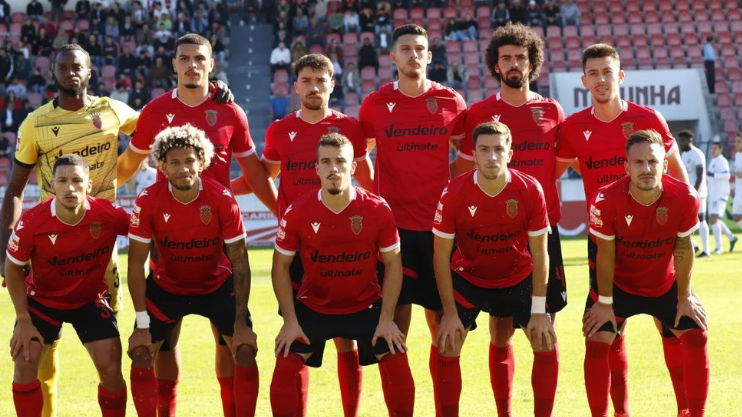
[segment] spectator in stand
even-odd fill
[[[90,19],[91,7],[89,0],[78,0],[75,6],[75,17],[74,21],[76,22],[81,19]]]
[[[27,81],[31,74],[31,61],[27,58],[26,58],[22,52],[17,52],[15,57],[14,64],[13,74],[21,80]]]
[[[169,54],[167,49],[163,46],[158,46],[156,52],[154,56],[155,58],[160,57],[167,66],[169,66],[173,57]]]
[[[526,15],[528,26],[535,27],[543,27],[543,18],[542,13],[536,1],[534,0],[530,0],[526,10]]]
[[[548,0],[545,5],[543,9],[543,15],[544,23],[545,27],[552,26],[561,26],[560,8],[556,4],[556,0]]]
[[[64,15],[64,10],[66,3],[67,5],[68,0],[50,0],[51,6],[51,18],[58,26]]]
[[[392,45],[391,39],[391,35],[388,31],[387,26],[382,26],[380,32],[376,38],[376,46],[380,53],[387,54],[391,51]]]
[[[343,67],[337,56],[338,55],[333,54],[329,56],[333,65],[333,69],[336,81],[337,82],[342,82]]]
[[[169,11],[163,7],[162,6],[161,2],[157,1],[156,1],[153,8],[152,13],[151,13],[153,17],[157,22],[159,20],[161,15],[170,13],[169,12]]]
[[[460,35],[460,40],[476,40],[478,37],[478,24],[472,17],[471,13],[466,13],[464,19],[461,23],[459,27]]]
[[[381,27],[386,27],[389,34],[392,30],[391,17],[391,10],[389,2],[378,2],[377,7],[375,25],[375,31],[377,35],[381,32]]]
[[[69,38],[70,39],[69,44],[77,44],[84,48],[82,49],[87,49],[88,45],[88,35],[81,33],[80,29],[76,27],[73,29],[72,33]]]
[[[140,1],[138,0],[134,2],[134,4],[130,14],[132,16],[132,20],[134,24],[141,28],[148,20],[148,14],[144,9]]]
[[[17,132],[21,122],[23,121],[23,108],[18,100],[9,100],[6,108],[3,114],[2,121],[2,132]]]
[[[284,90],[280,88],[275,91],[275,95],[270,99],[269,104],[269,116],[271,120],[275,120],[282,119],[287,115],[289,105],[289,101]]]
[[[19,119],[21,122],[31,113],[36,109],[33,107],[28,99],[24,100],[23,101],[23,108],[20,110],[19,115]],[[44,101],[42,99],[42,105]]]
[[[141,29],[137,31],[136,41],[138,45],[152,45],[152,49],[155,42],[154,33],[150,28],[149,24],[144,24]]]
[[[513,23],[520,23],[524,25],[528,24],[527,17],[527,10],[522,0],[513,0],[511,4],[509,9],[510,15],[510,21]]]
[[[112,36],[106,36],[105,43],[101,46],[101,50],[103,59],[103,65],[112,65],[116,66],[118,58],[119,50],[118,46],[113,40]]]
[[[109,15],[106,19],[106,22],[103,28],[102,35],[112,38],[114,42],[118,43],[120,34],[119,29],[119,24],[113,16]]]
[[[195,33],[201,34],[205,34],[209,27],[208,22],[208,18],[204,14],[203,9],[198,9],[195,14],[191,20],[191,30]]]
[[[292,9],[290,3],[286,0],[278,0],[276,7],[276,15],[280,18],[282,15],[287,16],[291,15],[292,11]]]
[[[6,86],[6,93],[9,97],[8,101],[11,102],[10,98],[12,93],[12,97],[20,99],[25,99],[27,93],[27,89],[25,85],[19,82],[19,77],[15,76],[11,77],[9,85]],[[16,108],[21,109],[20,102],[18,102]]]
[[[437,82],[441,84],[446,84],[448,81],[448,76],[447,71],[442,62],[436,60],[429,71],[428,75],[428,79],[432,81]]]
[[[309,20],[301,8],[296,9],[296,14],[292,20],[292,33],[293,37],[304,36],[306,33],[309,26]]]
[[[290,39],[287,35],[285,31],[279,31],[273,42],[272,47],[274,48],[278,46],[278,44],[282,42],[287,45],[291,44]]]
[[[210,27],[210,28],[207,32],[207,38],[210,38],[212,34],[216,35],[220,41],[224,41],[224,39],[227,35],[227,33],[226,26],[223,26],[217,22],[213,22]]]
[[[124,22],[124,18],[127,14],[127,12],[123,10],[118,2],[119,1],[114,1],[114,2],[111,8],[108,12],[108,16],[110,16],[114,17],[115,22],[119,24],[123,23]]]
[[[347,63],[345,70],[342,76],[342,84],[345,94],[352,91],[356,93],[360,98],[361,92],[361,80],[360,75],[353,61]]]
[[[152,88],[161,88],[166,90],[170,87],[168,82],[170,74],[170,68],[164,65],[163,57],[156,57],[154,66],[150,69],[150,80]]]
[[[7,2],[6,0],[0,0],[0,22],[5,24],[5,25],[9,27],[11,23],[11,11],[10,6]]]
[[[341,13],[336,12],[336,13],[331,14],[328,20],[329,27],[331,32],[339,34],[342,34],[343,30],[344,18]]]
[[[340,63],[344,63],[344,53],[342,47],[341,47],[337,38],[333,38],[331,42],[327,46],[325,49],[325,55],[329,57],[333,55],[336,55]]]
[[[42,28],[45,29],[47,34],[53,38],[55,37],[57,33],[57,29],[55,24],[51,22],[49,18],[45,15],[42,20],[42,22],[39,27],[39,32]]]
[[[281,69],[288,71],[290,71],[291,57],[290,51],[282,41],[276,48],[272,50],[270,58],[271,74],[274,74],[276,70]]]
[[[491,18],[493,29],[497,30],[496,29],[507,24],[511,19],[510,11],[508,9],[506,5],[502,0],[497,5],[493,10]]]
[[[169,14],[161,14],[159,18],[156,23],[156,27],[164,26],[165,29],[172,32],[173,27],[173,23],[171,19]]]
[[[223,82],[228,85],[229,85],[229,83],[227,75],[222,66],[217,62],[215,64],[215,68],[211,73],[210,79],[214,82],[218,80]]]
[[[460,24],[455,17],[450,17],[444,29],[445,33],[445,39],[449,41],[459,41],[459,28]]]
[[[137,67],[137,59],[132,53],[129,46],[125,45],[123,48],[123,53],[119,56],[117,68],[118,67],[118,74],[123,74],[129,76],[133,76]]]
[[[103,60],[102,48],[100,44],[99,44],[95,35],[89,35],[88,40],[88,45],[87,49],[86,49],[90,56],[91,60],[95,66],[100,66],[104,65]]]
[[[226,50],[224,45],[216,33],[210,35],[209,39],[211,44],[212,50],[212,55],[216,60],[219,64],[224,65],[226,61]]]
[[[21,27],[20,33],[21,37],[21,40],[24,44],[28,43],[32,44],[36,42],[37,38],[37,32],[35,26],[30,18],[26,18],[24,23]]]
[[[126,15],[123,22],[119,28],[119,32],[122,42],[131,42],[136,40],[137,26],[134,24],[130,15]]]
[[[447,52],[444,45],[441,41],[440,37],[436,36],[432,40],[432,44],[429,49],[432,55],[432,60],[431,64],[435,64],[436,62],[441,63],[445,70],[447,67]]]
[[[178,15],[177,20],[174,25],[173,30],[177,35],[179,37],[191,32],[191,26],[185,13],[181,12]]]
[[[333,90],[330,95],[329,100],[329,107],[334,108],[339,108],[340,113],[345,113],[346,105],[344,90],[342,83],[342,79],[336,78],[335,84]]]
[[[5,102],[6,108],[11,104],[13,104],[16,109],[20,109],[22,105],[21,102],[17,97],[14,91],[10,90],[12,91],[7,91],[6,97],[5,98]]]
[[[149,92],[144,88],[144,84],[139,79],[135,83],[134,88],[129,95],[128,102],[127,102],[129,106],[136,110],[141,110],[144,106],[147,103],[151,100],[151,96]]]
[[[573,25],[580,27],[580,20],[581,12],[574,0],[566,0],[565,4],[561,4],[560,11],[562,22],[562,26]]]
[[[110,98],[113,99],[120,101],[124,103],[128,103],[129,99],[129,94],[126,90],[124,84],[121,82],[117,82],[116,85],[116,90],[114,91],[110,94]]]
[[[179,0],[175,1],[175,7],[174,11],[177,13],[183,13],[187,16],[191,16],[194,12],[193,5],[191,1],[192,0]]]
[[[368,8],[363,8],[359,17],[360,24],[359,24],[361,33],[368,32],[375,33],[376,21],[372,9]]]
[[[26,14],[27,18],[30,18],[37,21],[38,23],[42,22],[44,12],[42,4],[37,0],[32,0],[28,4],[26,8]]]
[[[153,61],[147,53],[146,49],[140,49],[136,61],[136,72],[139,76],[140,73],[145,79],[149,78],[150,69],[153,65]],[[144,85],[146,86],[146,81]]]
[[[91,17],[90,21],[91,29],[95,27],[98,31],[102,32],[107,18],[107,13],[104,9],[102,3],[96,3],[91,13]]]
[[[164,23],[158,23],[158,30],[154,33],[155,43],[156,47],[162,46],[169,50],[173,49],[172,48],[173,40],[172,36],[172,32],[165,27]]]
[[[703,52],[703,57],[706,71],[706,75],[707,85],[710,93],[713,94],[715,93],[715,62],[717,58],[714,48],[714,36],[708,36],[704,45]]]
[[[56,35],[53,42],[52,46],[55,50],[68,43],[69,38],[67,34],[63,30],[59,30]]]
[[[41,74],[41,70],[37,66],[33,71],[28,81],[28,90],[35,93],[43,94],[47,81]]]
[[[12,162],[11,155],[12,157],[12,152],[10,149],[10,143],[8,139],[3,135],[4,136],[0,136],[0,158],[4,158],[8,159],[8,161]]]
[[[222,2],[218,2],[213,0],[210,3],[210,7],[208,11],[208,18],[210,26],[217,22],[221,26],[227,26],[228,22],[228,15],[226,11],[225,6]],[[307,10],[303,10],[305,15]]]
[[[292,62],[296,61],[309,53],[309,51],[301,40],[302,39],[296,39],[292,45],[291,52],[291,58]]]
[[[378,74],[378,68],[379,66],[377,52],[373,44],[372,45],[369,38],[365,38],[361,47],[360,47],[358,56],[359,58],[359,70],[362,72],[364,68],[370,66],[374,67],[376,73]]]
[[[467,83],[469,76],[467,72],[465,67],[461,66],[458,61],[454,61],[450,63],[447,75],[447,85],[451,88],[464,91],[466,93],[468,92]]]
[[[358,14],[355,10],[352,9],[345,13],[343,20],[343,25],[345,33],[356,32],[354,33],[360,34],[360,18]]]
[[[37,56],[43,56],[47,57],[51,56],[53,45],[53,38],[47,31],[43,26],[39,28],[39,33],[38,38],[36,42],[33,46],[33,54]]]
[[[356,13],[359,9],[357,0],[343,0],[342,2],[341,11],[344,13],[351,11],[356,11]]]

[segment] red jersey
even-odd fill
[[[389,201],[399,228],[416,231],[427,231],[431,229],[437,199],[450,177],[449,164],[449,141],[463,138],[466,107],[464,100],[455,90],[433,82],[425,93],[416,97],[407,96],[399,90],[397,81],[386,85],[368,96],[361,105],[359,116],[366,138],[376,140],[375,183],[375,192]]]
[[[281,172],[281,179],[278,191],[278,206],[279,220],[289,204],[306,191],[320,187],[320,180],[315,170],[317,155],[317,147],[320,137],[328,133],[341,133],[351,141],[354,149],[354,157],[357,162],[365,159],[367,155],[365,138],[360,123],[353,118],[336,111],[332,110],[328,116],[315,123],[310,123],[301,118],[300,110],[270,124],[266,134],[262,160],[272,164],[280,164]]]
[[[662,179],[663,190],[659,199],[652,205],[646,206],[636,201],[629,192],[630,177],[626,177],[598,190],[591,200],[589,211],[590,215],[590,233],[599,238],[616,241],[615,273],[614,284],[625,292],[646,297],[655,297],[665,294],[672,286],[675,279],[673,251],[677,237],[685,237],[691,234],[699,227],[698,218],[700,200],[694,188],[671,177],[664,175]]]
[[[563,110],[556,100],[531,93],[531,98],[525,103],[519,106],[513,106],[502,99],[501,94],[499,93],[471,106],[466,115],[466,138],[462,141],[459,156],[464,159],[473,161],[473,131],[481,123],[496,121],[504,123],[511,129],[513,156],[507,167],[523,172],[536,178],[543,188],[547,203],[550,225],[556,225],[561,217],[560,201],[554,176],[555,166],[555,150],[559,126],[564,120]]]
[[[223,249],[223,243],[229,244],[245,238],[246,234],[238,204],[229,190],[214,180],[201,177],[199,184],[199,194],[196,199],[186,204],[180,202],[172,195],[170,181],[160,181],[142,191],[136,200],[129,227],[129,238],[148,244],[154,239],[158,256],[153,275],[161,287],[170,293],[182,295],[195,295],[211,293],[219,288],[232,273],[231,264]]]
[[[219,104],[208,97],[200,104],[196,106],[188,106],[177,97],[177,88],[168,93],[161,96],[151,101],[142,109],[135,133],[129,145],[134,152],[148,154],[157,134],[168,127],[179,126],[189,123],[205,132],[207,138],[213,143],[215,152],[210,165],[202,175],[214,179],[226,187],[230,189],[230,166],[233,154],[236,158],[241,158],[251,155],[256,151],[250,135],[247,118],[243,110],[235,103]],[[158,181],[164,179],[163,174],[158,171]]]
[[[609,184],[625,176],[625,147],[628,137],[635,131],[653,129],[661,135],[665,144],[667,157],[677,150],[677,146],[666,122],[662,115],[654,109],[623,100],[623,111],[615,118],[608,122],[601,121],[595,116],[593,106],[569,116],[560,127],[556,154],[559,161],[572,161],[577,158],[580,165],[586,199],[590,198],[598,188]]]
[[[55,197],[40,203],[23,214],[14,229],[7,246],[7,259],[15,264],[24,265],[31,261],[31,272],[26,278],[27,293],[31,298],[48,307],[58,309],[75,309],[96,300],[108,290],[104,275],[111,256],[115,256],[114,247],[117,235],[125,235],[130,216],[120,207],[116,207],[106,199],[88,197],[86,201],[86,210],[82,219],[75,225],[65,224],[56,215]]]
[[[326,314],[349,314],[362,311],[382,297],[376,270],[379,252],[387,252],[399,248],[400,241],[392,212],[384,200],[360,188],[352,187],[351,203],[337,214],[325,206],[321,198],[321,190],[305,193],[289,206],[280,222],[275,247],[282,254],[293,257],[298,250],[305,272],[296,298],[313,310]]]
[[[533,262],[528,248],[529,236],[538,236],[550,232],[545,198],[540,184],[531,176],[509,168],[507,184],[497,195],[490,196],[478,184],[476,169],[452,180],[441,196],[435,216],[433,234],[445,239],[457,239],[457,247],[451,261],[451,268],[469,282],[482,288],[507,288],[518,284],[533,271]]]

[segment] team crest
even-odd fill
[[[206,119],[207,123],[211,126],[215,125],[217,121],[217,111],[215,110],[207,110],[205,111]]]
[[[100,130],[102,127],[102,120],[99,114],[93,114],[92,116],[91,114],[91,119],[92,123],[96,128]]]
[[[362,224],[363,217],[359,216],[352,216],[350,217],[351,225],[351,229],[354,234],[357,235],[361,233],[363,225]]]
[[[665,225],[668,219],[668,208],[664,207],[660,207],[656,209],[656,216],[657,222],[661,225]]]
[[[340,131],[339,127],[333,126],[329,126],[328,129],[328,134],[337,133],[341,132]]]
[[[437,99],[433,97],[434,98],[428,98],[427,101],[427,109],[428,109],[430,113],[434,114],[437,112],[438,108]]]
[[[89,230],[91,235],[94,239],[98,239],[100,235],[101,231],[101,223],[99,222],[94,222],[89,225]]]
[[[212,214],[210,206],[201,206],[200,209],[200,218],[202,222],[206,225],[208,225],[212,219]]]
[[[541,108],[532,108],[529,110],[531,110],[533,118],[534,121],[537,126],[541,126],[544,116],[544,110]]]
[[[627,123],[622,123],[622,132],[624,136],[628,139],[634,131],[633,127],[634,123],[630,122],[625,122]]]
[[[509,217],[514,219],[518,212],[518,200],[512,199],[506,201],[506,211]]]

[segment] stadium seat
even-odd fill
[[[22,12],[13,12],[15,13],[11,13],[11,23],[19,23],[23,24],[25,22],[26,18],[26,14]]]
[[[593,13],[607,13],[608,11],[608,7],[607,7],[605,2],[601,1],[596,1],[594,2],[593,3]]]
[[[637,12],[641,11],[640,10],[640,5],[638,1],[636,0],[629,0],[626,4],[626,11],[630,13]]]
[[[650,42],[650,43],[653,47],[662,46],[666,44],[666,40],[665,37],[660,34],[654,34],[656,35],[651,35]]]
[[[448,63],[456,62],[460,63],[464,62],[462,60],[461,54],[460,52],[457,52],[453,53],[448,53],[447,59],[448,57]]]
[[[630,27],[630,31],[632,36],[644,35],[646,33],[644,24],[632,24]]]
[[[463,49],[464,53],[478,53],[478,45],[477,41],[472,40],[468,40],[463,42]]]
[[[597,35],[600,40],[600,42],[611,44],[613,43],[613,40],[611,31],[611,27],[607,25],[599,25],[597,31]]]
[[[379,71],[379,79],[380,85],[384,85],[392,81],[393,79],[393,72],[391,68],[380,68]]]
[[[462,20],[467,14],[472,16],[473,18],[475,15],[475,9],[471,6],[464,6],[462,3],[461,8],[459,15],[459,16]]]
[[[320,44],[315,44],[310,47],[309,52],[312,54],[323,54],[324,52],[324,50]]]
[[[632,43],[631,37],[627,35],[623,35],[621,36],[617,36],[616,39],[615,45],[620,48],[622,48],[631,47]]]
[[[357,45],[349,45],[345,44],[347,45],[343,45],[343,54],[346,61],[348,57],[357,57],[358,55],[358,49]],[[321,50],[319,53],[323,53]]]
[[[403,8],[395,8],[393,12],[393,19],[398,20],[406,20],[409,18],[407,9]]]
[[[567,37],[566,40],[566,47],[569,49],[573,49],[580,48],[581,44],[580,39],[579,37]]]
[[[732,82],[732,85],[731,92],[735,94],[735,96],[741,94],[742,94],[742,81],[738,81],[736,82]]]
[[[380,68],[385,67],[389,68],[392,66],[392,62],[390,56],[387,54],[381,54],[378,59]]]
[[[9,148],[13,148],[14,145],[15,147],[16,137],[16,133],[11,131],[7,131],[9,132],[5,132],[1,135],[4,137],[8,140],[10,144]]]
[[[349,116],[357,119],[359,114],[360,108],[361,107],[357,105],[351,106],[352,105],[347,105],[345,110],[345,114]]]
[[[364,97],[369,93],[375,91],[376,89],[376,85],[375,81],[369,80],[363,80],[361,84],[361,90]]]
[[[568,50],[567,57],[569,64],[570,68],[574,70],[574,69],[578,69],[581,68],[582,64],[582,54],[581,52],[578,48],[577,50]]]
[[[456,8],[450,7],[448,7],[444,9],[443,13],[443,17],[445,21],[447,21],[451,18],[458,18],[458,12]]]
[[[684,51],[679,45],[674,46],[669,44],[670,48],[670,56],[675,64],[686,63],[686,59]]]
[[[690,10],[690,5],[688,1],[686,0],[676,0],[675,5],[675,9],[678,10]]]
[[[723,107],[721,108],[720,109],[720,119],[723,121],[732,120],[736,120],[736,116],[734,108],[730,107]]]
[[[646,12],[644,15],[644,22],[648,24],[651,23],[657,23],[661,21],[660,17],[656,12],[652,11],[653,12]],[[674,21],[674,17],[670,17],[671,20]]]
[[[369,81],[367,80],[375,81],[376,77],[376,72],[374,67],[371,67],[367,66],[362,69],[360,74],[362,82],[363,81]]]
[[[484,5],[482,6],[478,6],[476,9],[476,18],[485,18],[490,19],[491,17],[491,10],[489,6]]]
[[[362,43],[367,39],[369,39],[373,46],[374,43],[375,45],[375,33],[371,32],[362,32],[360,35],[360,42]]]
[[[465,68],[467,73],[471,76],[479,76],[480,72],[481,64],[477,62],[468,62],[470,63],[465,63]]]
[[[739,123],[735,120],[724,120],[723,123],[724,132],[729,133],[736,133],[739,129]]]
[[[476,89],[477,89],[481,90],[483,86],[482,79],[478,76],[470,76],[466,83],[469,90]]]
[[[9,184],[9,176],[8,172],[4,171],[0,171],[0,187],[3,187]]]
[[[659,11],[663,13],[672,13],[673,11],[674,6],[672,0],[660,0],[659,3]]]
[[[613,26],[613,33],[616,37],[621,36],[627,36],[629,33],[629,26],[624,24],[618,24]],[[632,27],[632,33],[644,33],[644,30],[643,25],[638,25],[642,28],[638,32],[634,32],[634,30]]]
[[[730,72],[729,76],[731,77],[731,71],[736,70],[741,71],[740,68],[740,64],[739,59],[735,56],[727,56],[729,57],[724,57],[721,59],[722,65],[723,68],[727,69],[728,72]],[[736,81],[738,80],[734,80],[732,81]]]
[[[289,79],[289,75],[287,70],[279,69],[281,70],[276,70],[273,77],[273,82],[280,83],[288,83]]]
[[[642,9],[645,13],[651,11],[657,12],[657,7],[654,1],[641,1]]]
[[[610,17],[610,23],[613,25],[623,25],[627,24],[625,17],[623,13],[619,13],[621,14],[611,14]]]
[[[608,15],[604,13],[599,13],[594,15],[594,23],[599,26],[608,25],[610,24],[610,20]]]
[[[734,8],[736,9],[729,9],[726,11],[727,15],[727,17],[731,23],[742,21],[742,11],[739,11],[741,10]]]
[[[647,47],[649,45],[647,37],[644,35],[638,35],[633,38],[633,45],[638,48],[642,48]]]
[[[736,50],[734,46],[735,45],[730,44],[728,45],[721,45],[721,51],[720,55],[724,57],[727,56],[736,56]]]
[[[151,95],[153,99],[158,97],[162,95],[166,92],[164,89],[160,88],[155,88],[151,90]]]
[[[722,1],[720,0],[709,0],[708,4],[708,8],[711,10],[720,10],[723,8]]]
[[[628,15],[627,23],[630,24],[636,24],[644,22],[644,18],[642,16],[640,12],[630,12]]]
[[[427,29],[429,33],[436,32],[442,32],[443,28],[442,22],[438,19],[428,19]],[[432,40],[433,36],[431,36]]]
[[[729,93],[721,93],[717,92],[717,105],[721,107],[728,107],[732,105],[732,101],[731,96]]]
[[[637,47],[636,51],[636,55],[637,61],[639,65],[652,65],[652,58],[651,53],[648,47]]]
[[[469,89],[467,96],[467,102],[471,107],[471,104],[481,101],[484,99],[481,88],[479,89]]]
[[[37,93],[29,92],[26,97],[32,107],[33,108],[37,108],[42,104],[43,98],[41,94]]]
[[[356,106],[360,104],[360,99],[358,95],[354,92],[349,92],[345,94],[346,105],[349,106]]]
[[[445,44],[446,53],[448,54],[455,53],[460,53],[462,49],[460,43],[456,41],[447,41]]]
[[[669,54],[666,46],[662,45],[661,46],[657,46],[653,48],[653,56],[657,64],[668,65],[670,64]]]
[[[562,38],[549,38],[547,41],[547,45],[548,49],[553,50],[562,49],[564,48],[564,44],[562,40]]]
[[[73,33],[74,28],[74,24],[72,20],[65,20],[60,23],[59,30],[65,31],[69,34]]]
[[[418,6],[419,7],[413,7],[410,11],[410,18],[413,19],[420,19],[420,20],[424,19],[424,15],[425,13],[423,8]]]
[[[467,64],[473,64],[477,66],[479,65],[480,61],[480,55],[475,53],[465,53],[463,54],[464,58],[464,63]]]
[[[358,41],[358,35],[354,32],[350,32],[343,34],[342,41],[342,42],[344,46],[353,45],[353,46],[357,45]]]
[[[439,20],[440,22],[441,16],[441,9],[437,7],[432,7],[427,9],[426,14],[429,24],[431,20]]]
[[[667,44],[671,47],[676,48],[683,52],[682,45],[682,41],[679,34],[672,34],[667,36],[666,41],[667,39]]]
[[[328,33],[327,35],[326,33],[325,39],[328,44],[332,43],[333,40],[337,40],[339,44],[341,41],[342,43],[342,39],[340,35],[336,33]]]

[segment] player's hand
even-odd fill
[[[617,324],[612,304],[604,304],[597,301],[590,310],[583,316],[583,335],[586,337],[592,337],[606,322],[610,322],[613,326],[613,331],[615,332],[617,328]]]
[[[26,361],[28,361],[30,357],[30,344],[32,340],[36,339],[43,347],[44,339],[32,322],[28,319],[19,321],[13,332],[12,338],[10,342],[11,356],[14,359],[22,352]]]
[[[284,357],[288,357],[290,346],[294,341],[299,340],[301,343],[308,344],[312,343],[304,333],[297,321],[288,323],[285,322],[276,338],[275,355],[278,356],[282,353]]]
[[[441,319],[438,335],[437,344],[440,353],[446,352],[446,347],[448,346],[452,349],[461,344],[463,340],[466,331],[460,319],[457,314],[444,314]]]
[[[529,339],[533,345],[547,351],[553,350],[556,340],[556,334],[554,330],[553,325],[548,315],[544,313],[545,314],[532,314],[526,329],[527,334]]]
[[[682,316],[686,316],[690,318],[703,330],[708,330],[708,326],[706,318],[706,314],[705,310],[698,299],[693,296],[679,300],[677,306],[677,313],[675,321],[675,328],[678,327]]]
[[[144,347],[149,351],[150,357],[154,357],[154,347],[149,329],[142,329],[136,328],[133,332],[129,339],[129,345],[127,351],[128,356],[131,358],[132,353],[136,348],[140,347]]]
[[[236,353],[241,345],[246,345],[252,347],[256,354],[258,350],[257,341],[257,336],[255,332],[250,327],[245,324],[236,325],[234,327],[234,332],[232,338],[232,352]]]
[[[401,332],[396,324],[393,320],[380,320],[372,339],[372,346],[376,346],[377,340],[382,337],[387,343],[392,354],[399,352],[403,353],[407,351],[405,340],[405,335]]]
[[[220,80],[209,84],[209,89],[212,99],[218,103],[222,104],[226,103],[230,103],[234,101],[234,96],[231,91],[225,83]]]

